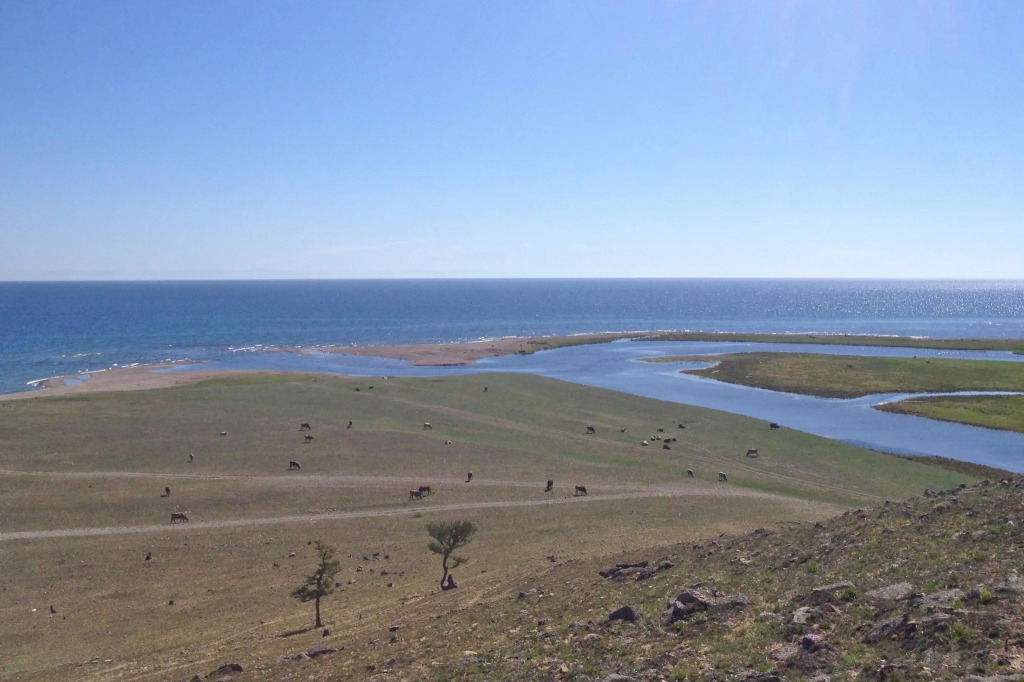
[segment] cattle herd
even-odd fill
[[[663,449],[670,450],[669,443],[675,442],[679,439],[675,437],[663,438],[664,428],[657,428],[655,434],[641,441],[641,446],[649,446],[652,441],[663,441]],[[433,493],[429,485],[421,485],[417,489],[409,491],[409,501],[421,500]],[[171,516],[171,523],[189,523],[187,512],[179,511],[172,511]],[[587,496],[588,492],[586,486],[575,485],[573,497]],[[749,448],[746,453],[746,457],[755,458],[759,456],[759,448]],[[307,432],[313,430],[310,422],[300,422],[299,431]],[[291,459],[288,466],[288,470],[301,470],[300,462]],[[552,492],[554,488],[554,479],[548,479],[546,483],[545,492]],[[596,435],[596,428],[591,424],[587,424],[585,430],[588,435]],[[725,472],[718,472],[718,482],[728,482],[728,478]],[[423,422],[422,426],[423,430],[434,430],[431,422]],[[314,439],[312,434],[306,433],[304,437],[304,443],[311,443]],[[695,478],[695,472],[691,469],[686,469],[687,478]],[[772,421],[769,425],[771,430],[781,429],[780,425]],[[170,487],[165,487],[162,497],[170,497]],[[195,459],[195,453],[191,452],[188,457],[188,463],[193,463]],[[469,472],[465,481],[467,484],[473,480],[473,473]],[[677,429],[684,429],[688,428],[680,421]],[[444,441],[445,446],[453,444],[449,438]],[[348,421],[347,429],[353,428],[353,421]],[[618,432],[625,433],[627,427],[621,427]],[[220,436],[227,436],[227,431],[221,431]]]

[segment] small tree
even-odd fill
[[[452,521],[448,522],[431,523],[427,525],[428,534],[434,539],[428,546],[431,551],[442,556],[443,575],[441,581],[442,590],[456,587],[451,579],[446,587],[445,581],[449,578],[449,570],[455,568],[464,563],[465,559],[452,556],[455,551],[469,543],[478,528],[470,521]]]
[[[322,627],[320,604],[320,599],[334,591],[334,577],[341,569],[340,561],[333,559],[336,549],[320,540],[316,540],[314,545],[318,555],[319,562],[314,573],[305,578],[304,584],[293,591],[290,595],[303,603],[310,601],[315,601],[315,627]]]

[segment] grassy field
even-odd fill
[[[795,353],[744,353],[700,358],[658,358],[661,362],[697,359],[718,362],[714,367],[686,372],[723,381],[773,390],[835,398],[850,398],[877,393],[906,392],[946,392],[975,390],[996,391],[1024,391],[1024,363],[969,360],[849,356]]]
[[[950,396],[944,397],[918,398],[881,405],[879,409],[896,413],[920,416],[946,421],[971,424],[988,428],[1024,432],[1024,396]]]
[[[957,350],[1001,350],[1020,354],[1024,353],[1024,340],[1018,339],[939,339],[862,335],[834,334],[776,334],[685,332],[667,332],[665,333],[646,333],[641,337],[646,340],[721,342],[794,343],[826,345],[843,345],[885,347],[900,347]]]
[[[971,477],[788,430],[773,430],[758,420],[530,376],[486,375],[431,379],[351,379],[312,375],[281,375],[256,379],[233,376],[175,389],[13,401],[0,408],[0,564],[4,577],[0,611],[0,679],[182,680],[237,660],[253,675],[277,679],[276,658],[321,643],[350,651],[387,638],[393,623],[426,622],[496,599],[549,568],[745,531],[772,523],[819,519],[852,508],[973,481]],[[313,567],[313,539],[337,546],[343,567],[338,591],[323,604],[331,636],[310,630],[313,609],[288,597]],[[437,588],[441,564],[427,549],[426,521],[462,518],[475,522],[481,531],[464,553],[470,562],[455,571],[461,589],[443,594]],[[408,490],[426,484],[435,492],[424,500],[409,501]],[[668,449],[640,444],[653,436],[679,438]],[[173,510],[187,511],[191,523],[170,525]],[[306,444],[299,423],[311,422],[314,440]],[[586,485],[589,496],[574,498],[573,485]],[[744,457],[748,447],[759,447],[759,459]],[[301,462],[301,471],[287,471],[290,459]],[[351,679],[361,672],[351,668],[337,679]],[[555,479],[554,492],[543,492],[548,478]]]

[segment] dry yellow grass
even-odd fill
[[[5,580],[0,607],[0,679],[185,679],[234,660],[256,671],[279,656],[323,642],[351,648],[387,632],[389,624],[417,622],[427,628],[432,617],[494,596],[556,563],[605,556],[787,520],[821,518],[849,506],[956,484],[965,477],[787,430],[772,431],[756,420],[526,376],[499,376],[371,381],[297,375],[226,379],[166,390],[20,401],[3,410],[0,432],[0,565]],[[309,541],[320,538],[337,547],[343,566],[341,589],[322,605],[332,637],[302,631],[312,623],[311,608],[287,596],[314,564]],[[439,593],[440,563],[427,551],[426,521],[469,518],[481,528],[456,574],[460,590]],[[659,427],[680,440],[669,450],[638,445]],[[408,489],[428,484],[436,492],[422,501],[408,502]],[[187,510],[192,523],[170,526],[170,511]],[[315,441],[305,445],[298,425],[310,421]],[[758,461],[742,457],[749,444],[762,446]],[[572,485],[586,484],[591,495],[573,499]],[[729,470],[730,483],[717,483],[718,470]],[[301,461],[301,471],[286,471],[291,459]],[[556,479],[555,491],[544,493],[547,478]],[[685,419],[687,430],[671,430]]]

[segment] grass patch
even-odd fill
[[[722,381],[778,391],[834,398],[851,398],[878,393],[908,392],[1001,391],[1024,391],[1024,363],[970,360],[847,356],[794,353],[745,353],[720,356],[718,366],[686,372]]]
[[[940,420],[967,424],[996,429],[1024,432],[1024,396],[949,396],[916,398],[898,402],[881,405],[878,409],[901,414],[908,414]]]
[[[648,334],[633,337],[641,340],[658,341],[742,342],[872,346],[872,347],[900,347],[957,350],[1002,350],[1024,355],[1024,340],[1018,339],[929,339],[902,337],[837,334],[772,334],[738,333],[669,332]]]

